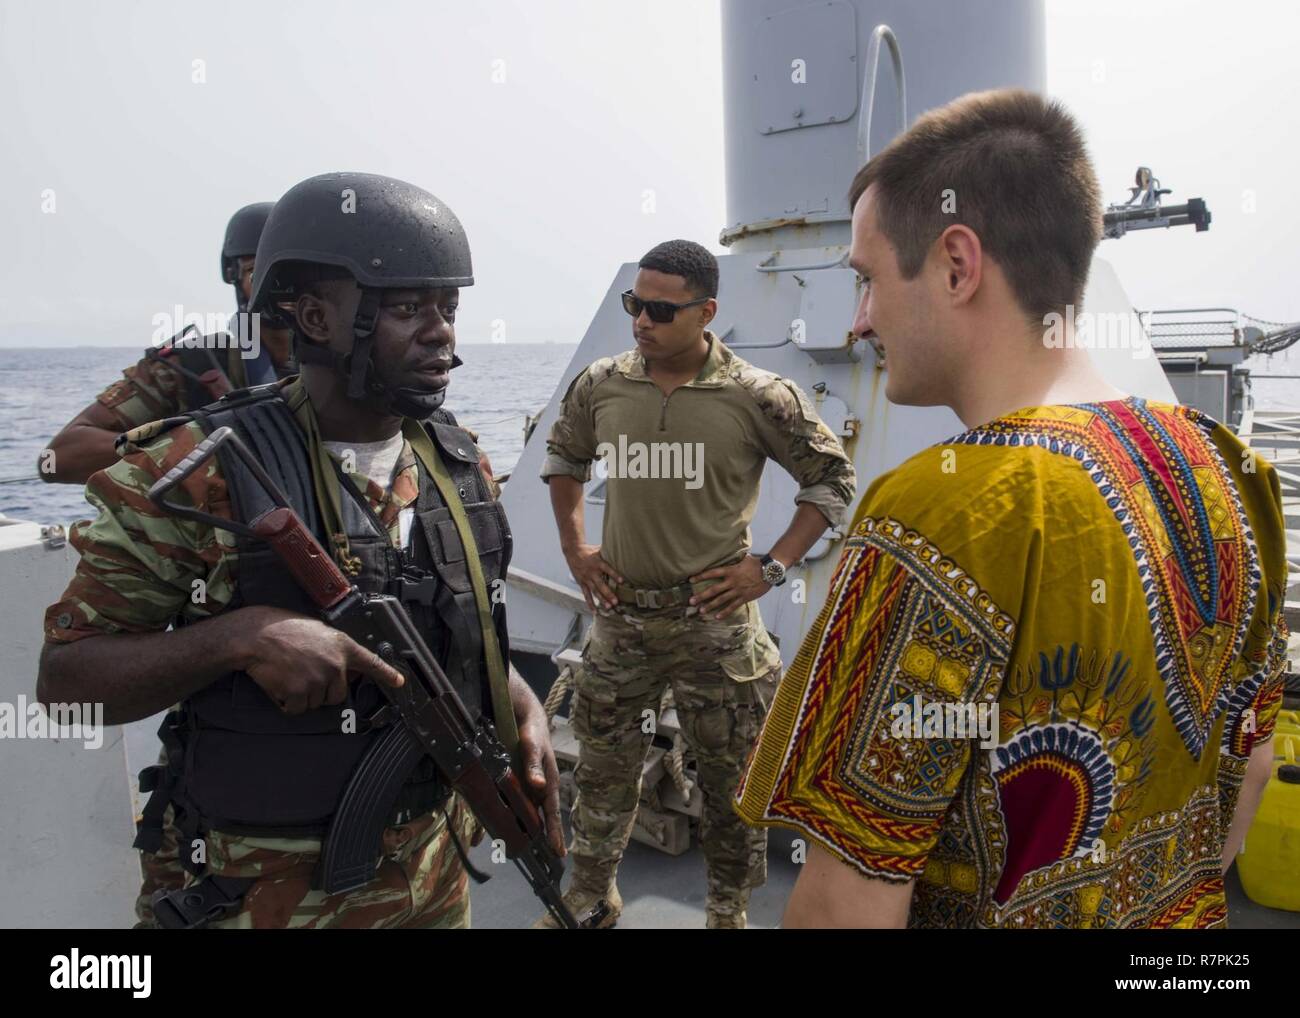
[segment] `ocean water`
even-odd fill
[[[34,478],[17,483],[0,483],[0,512],[11,517],[63,525],[93,515],[79,485],[49,485],[35,478],[38,456],[55,433],[141,356],[140,348],[89,347],[65,349],[0,349],[0,481],[18,477]],[[569,344],[463,344],[457,349],[465,364],[454,372],[446,404],[463,424],[477,432],[497,474],[511,469],[522,449],[525,417],[544,408],[577,348]]]
[[[92,515],[79,485],[47,485],[34,477],[38,455],[57,431],[140,356],[140,349],[90,347],[66,349],[0,349],[0,482],[19,477],[34,478],[16,483],[0,483],[0,513],[16,518],[63,524]],[[478,432],[497,474],[512,468],[523,447],[524,415],[537,412],[547,404],[577,348],[566,344],[472,344],[458,348],[465,364],[454,373],[447,403],[463,424]],[[1261,409],[1300,408],[1300,378],[1269,379],[1266,375],[1300,375],[1300,345],[1272,357],[1251,359],[1256,405]]]

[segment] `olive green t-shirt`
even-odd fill
[[[831,525],[842,522],[855,491],[855,472],[838,439],[820,419],[807,398],[792,381],[746,363],[709,332],[710,354],[696,378],[666,396],[646,373],[642,356],[635,350],[594,362],[571,382],[549,436],[542,479],[561,474],[589,481],[593,461],[602,460],[598,473],[608,472],[601,554],[633,587],[658,588],[673,586],[704,570],[736,560],[750,549],[749,525],[756,508],[762,471],[769,457],[782,465],[801,486],[795,501],[815,504]]]

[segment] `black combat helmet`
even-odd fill
[[[238,311],[247,311],[247,305],[238,280],[238,258],[254,256],[263,230],[274,204],[270,201],[246,205],[233,214],[227,225],[221,253],[221,272],[223,281],[235,285]]]
[[[474,283],[468,242],[458,218],[441,200],[424,190],[394,178],[364,173],[332,173],[313,177],[294,186],[277,202],[258,245],[250,308],[271,315],[279,302],[295,299],[302,262],[345,270],[362,290],[354,322],[354,344],[351,353],[344,356],[315,344],[299,343],[299,361],[331,364],[348,377],[348,398],[359,399],[368,392],[380,396],[392,411],[417,418],[426,417],[440,406],[446,391],[384,387],[371,364],[371,345],[382,289],[467,287]]]

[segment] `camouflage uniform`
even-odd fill
[[[815,505],[830,524],[842,522],[855,491],[854,467],[839,442],[795,383],[746,363],[706,331],[710,353],[696,378],[665,396],[650,378],[637,350],[597,360],[571,383],[549,437],[543,479],[561,475],[588,482],[593,460],[615,448],[658,444],[699,449],[697,483],[685,484],[669,475],[619,470],[608,475],[601,556],[634,588],[663,591],[711,568],[736,562],[750,550],[749,522],[757,507],[760,476],[768,460],[776,460],[801,485],[794,501]],[[642,730],[642,711],[656,711],[664,688],[671,685],[682,731],[698,764],[703,810],[700,837],[708,869],[708,925],[743,927],[750,890],[765,881],[765,834],[748,828],[732,811],[731,798],[780,676],[781,659],[752,602],[722,620],[707,618],[690,606],[647,608],[626,601],[594,618],[575,682],[574,731],[580,746],[573,810],[573,891],[595,895],[610,892],[635,819],[642,767],[651,737]]]
[[[183,376],[160,361],[143,356],[136,364],[123,370],[123,377],[108,385],[95,399],[111,413],[119,429],[125,431],[156,420],[177,415],[186,411],[186,388]],[[178,860],[177,849],[178,830],[174,827],[173,810],[168,806],[163,820],[162,844],[156,853],[140,852],[140,864],[143,880],[135,906],[139,928],[147,928],[155,925],[151,899],[155,891],[176,889],[184,886],[188,875]],[[165,764],[165,754],[160,751],[158,763]],[[232,368],[227,366],[228,377]]]
[[[468,929],[471,921],[468,876],[447,833],[448,819],[463,847],[482,839],[481,827],[457,795],[449,802],[446,815],[439,811],[404,825],[388,828],[383,835],[382,859],[374,880],[359,890],[331,895],[310,886],[319,851],[319,842],[313,839],[251,839],[209,834],[207,844],[209,870],[220,877],[258,877],[243,899],[241,910],[230,918],[210,924],[208,928],[244,929],[263,928],[372,928]]]
[[[124,431],[161,419],[178,415],[189,410],[185,378],[163,361],[143,356],[136,364],[123,370],[123,377],[110,384],[95,399],[110,412],[119,428]],[[174,826],[171,808],[169,806],[163,822],[163,844],[156,853],[140,852],[140,861],[143,879],[135,910],[141,927],[153,926],[154,920],[151,899],[154,892],[160,889],[173,890],[184,885],[187,874],[177,858],[176,841],[179,833]],[[246,384],[244,362],[237,347],[231,346],[227,353],[225,370],[233,388]],[[160,754],[159,763],[165,763],[165,756]]]
[[[612,885],[636,817],[644,762],[652,737],[645,724],[647,710],[655,717],[665,688],[671,686],[679,725],[697,764],[702,806],[700,841],[707,865],[709,924],[743,927],[750,890],[766,880],[766,832],[746,825],[732,809],[731,800],[749,753],[758,736],[780,677],[781,659],[752,602],[721,621],[702,617],[695,608],[639,609],[632,605],[597,613],[577,673],[571,717],[581,750],[575,780],[578,791],[572,810],[575,880],[598,893]]]
[[[47,643],[66,643],[102,634],[160,632],[177,616],[196,622],[225,610],[234,592],[238,561],[232,533],[162,512],[147,497],[148,488],[206,437],[198,423],[175,427],[154,441],[127,444],[118,463],[93,475],[85,488],[87,500],[99,511],[96,520],[77,522],[68,537],[82,558],[62,598],[46,610],[44,630]],[[321,845],[318,839],[293,840],[208,833],[204,847],[210,869],[221,876],[261,876],[245,897],[242,910],[221,925],[243,926],[400,925],[468,925],[464,872],[440,816],[433,814],[385,832],[385,861],[375,882],[351,894],[327,896],[308,890],[307,880]],[[395,542],[399,537],[399,513],[419,495],[415,452],[405,442],[388,492],[362,474],[349,474]],[[178,496],[215,515],[230,517],[230,501],[218,462],[213,459],[182,482]],[[143,860],[146,879],[142,893],[176,882],[175,856],[162,852]],[[465,833],[476,822],[455,799],[449,806],[454,823]],[[137,913],[146,924],[153,918],[146,903],[137,903]],[[196,582],[202,581],[203,598],[195,596]]]

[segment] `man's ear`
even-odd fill
[[[954,224],[946,229],[936,241],[936,246],[945,277],[946,289],[956,303],[966,303],[972,299],[980,286],[984,265],[982,245],[977,234],[964,224]]]
[[[706,326],[715,318],[718,308],[718,304],[716,298],[710,298],[707,302],[700,307],[701,315],[701,325]]]
[[[329,346],[329,320],[324,302],[317,296],[308,291],[299,295],[293,307],[293,314],[297,321],[299,330],[308,340],[322,346]]]

